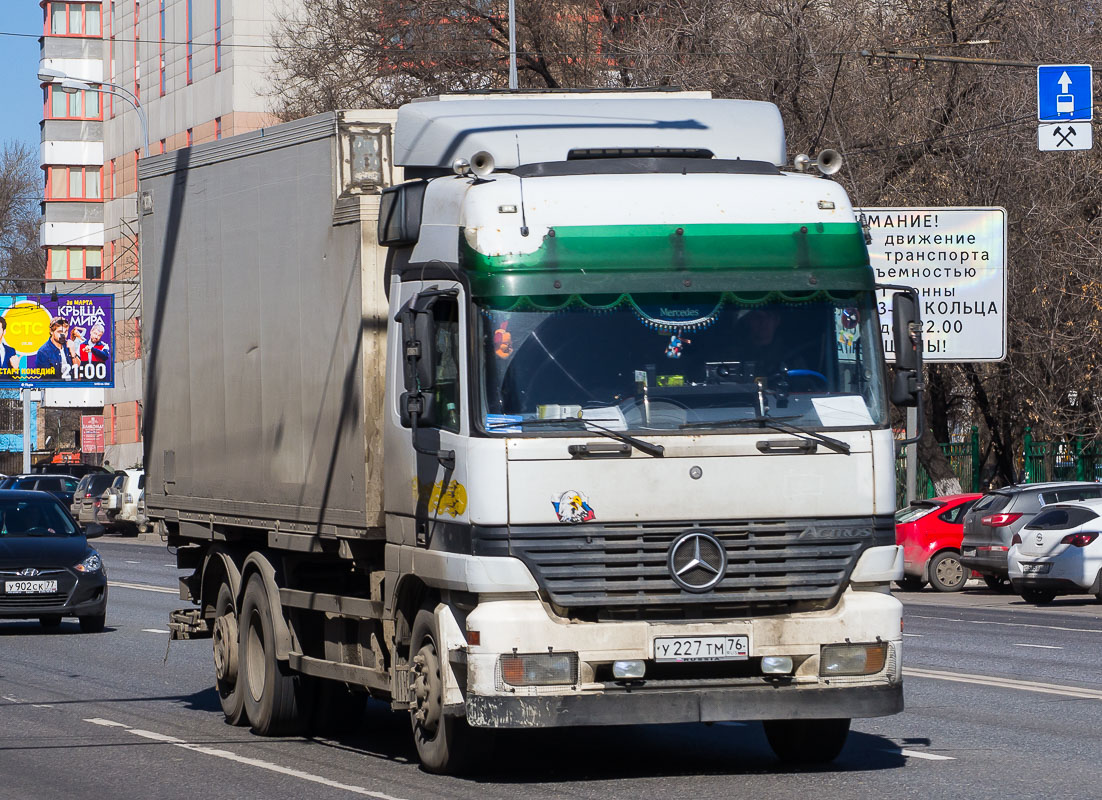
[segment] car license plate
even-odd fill
[[[1020,565],[1023,574],[1047,574],[1051,568],[1051,563],[1040,562],[1042,563],[1024,563]]]
[[[962,548],[962,556],[976,556],[976,548]]]
[[[56,593],[58,589],[58,584],[57,580],[25,580],[21,581],[5,581],[5,594],[35,594]]]
[[[654,641],[654,657],[657,662],[718,661],[731,660],[744,660],[748,659],[749,643],[748,636],[743,635],[723,636],[658,637]]]

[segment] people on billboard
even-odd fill
[[[85,328],[71,324],[66,344],[70,361],[74,367],[79,367],[81,362],[80,351],[85,342]]]
[[[54,316],[50,324],[50,339],[36,352],[34,367],[38,369],[53,369],[52,378],[67,381],[73,380],[73,368],[66,343],[69,325],[67,320],[60,316]]]
[[[4,340],[7,330],[7,320],[0,314],[0,370],[18,370],[20,357],[13,348],[8,345]],[[19,377],[17,373],[12,377]]]
[[[88,341],[80,346],[80,361],[85,364],[90,363],[96,364],[109,362],[110,350],[109,344],[103,338],[105,331],[105,326],[97,321],[92,327],[88,336]]]

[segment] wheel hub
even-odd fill
[[[434,647],[431,643],[425,643],[414,658],[411,671],[411,692],[412,700],[411,709],[414,721],[423,733],[426,739],[434,738],[442,719],[442,687],[440,663]]]
[[[938,577],[943,584],[948,585],[955,585],[963,579],[963,568],[959,561],[952,559],[943,559],[937,566],[936,572]]]
[[[226,614],[216,618],[212,634],[213,646],[213,654],[216,678],[221,681],[232,683],[236,682],[238,670],[238,629],[236,616],[232,614]]]

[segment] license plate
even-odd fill
[[[1048,574],[1052,563],[1024,563],[1020,565],[1023,574]]]
[[[56,593],[58,588],[58,584],[57,580],[26,580],[22,581],[5,581],[5,594],[35,594]]]
[[[961,552],[963,556],[976,556],[976,548],[963,548]]]
[[[654,639],[654,657],[657,662],[720,661],[731,660],[744,660],[748,658],[749,644],[748,635],[733,635],[731,636],[661,637]]]

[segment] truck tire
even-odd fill
[[[954,550],[946,550],[938,553],[931,559],[928,570],[930,583],[935,590],[942,592],[954,592],[962,590],[970,577],[971,571],[960,563],[960,554]]]
[[[224,581],[219,587],[215,607],[215,616],[212,632],[213,654],[215,673],[215,686],[226,721],[232,725],[242,725],[248,723],[244,713],[243,694],[239,680],[239,632],[238,617],[231,588]]]
[[[805,720],[769,720],[763,722],[766,736],[771,747],[778,758],[786,764],[823,764],[834,760],[840,753],[846,741],[850,725],[850,719],[809,719]]]
[[[412,628],[411,647],[410,693],[411,699],[410,711],[413,736],[421,765],[428,773],[457,774],[470,765],[472,753],[472,731],[463,718],[443,715],[443,668],[433,612],[422,608],[417,614]]]
[[[276,656],[273,613],[262,576],[254,573],[250,577],[245,589],[240,618],[238,683],[242,684],[241,689],[245,713],[255,734],[266,736],[288,735],[298,733],[308,719],[306,704],[310,687],[304,677],[291,672],[287,664],[279,661]]]

